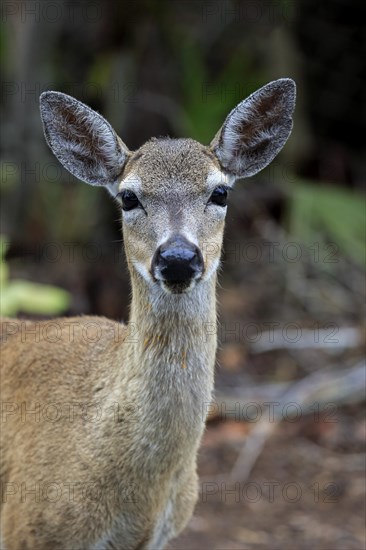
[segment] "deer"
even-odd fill
[[[1,472],[1,549],[53,550],[162,549],[187,526],[198,498],[197,455],[206,422],[207,405],[212,399],[217,341],[216,285],[222,247],[228,195],[237,179],[251,177],[267,166],[282,149],[292,130],[296,88],[293,79],[283,78],[270,82],[247,97],[231,111],[208,147],[190,138],[153,138],[134,151],[130,151],[103,116],[73,97],[60,92],[46,91],[40,95],[40,110],[46,142],[62,165],[73,175],[92,186],[103,186],[112,195],[121,214],[124,248],[131,281],[132,297],[128,324],[96,316],[67,317],[38,321],[4,318],[1,324],[2,437]]]

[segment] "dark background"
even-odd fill
[[[58,0],[39,2],[31,0],[2,2],[0,54],[3,67],[1,98],[2,158],[1,164],[2,314],[38,317],[89,313],[127,320],[130,292],[120,233],[120,214],[105,192],[78,182],[53,158],[43,138],[38,106],[40,92],[50,89],[65,92],[90,105],[108,119],[131,150],[137,148],[152,136],[192,137],[208,145],[228,113],[239,101],[272,79],[291,76],[297,83],[298,97],[293,134],[279,157],[259,175],[237,184],[229,208],[219,292],[220,313],[217,376],[217,407],[213,406],[199,459],[201,494],[195,515],[184,534],[170,548],[273,548],[360,549],[364,547],[364,442],[365,428],[362,357],[364,317],[364,248],[365,112],[364,108],[365,26],[365,2],[299,0],[295,1],[77,1]],[[278,403],[279,418],[270,418],[267,402]],[[67,290],[69,297],[54,295],[48,284]],[[262,443],[259,433],[262,426],[268,432]],[[27,286],[30,281],[43,285],[35,288]]]

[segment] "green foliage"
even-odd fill
[[[19,172],[19,168],[13,166],[15,165],[9,163],[5,161],[0,161],[0,172],[2,176],[0,179],[0,192],[6,192],[10,191],[18,184],[20,176]]]
[[[207,63],[204,58],[202,50],[193,43],[187,41],[179,49],[178,53],[182,75],[183,95],[182,100],[185,116],[181,123],[184,134],[204,143],[208,144],[213,138],[223,123],[227,115],[238,103],[263,84],[265,77],[250,66],[250,59],[243,49],[238,49],[224,67],[217,77],[213,78],[210,74]],[[249,83],[247,74],[251,75]]]
[[[0,235],[0,289],[1,293],[0,300],[0,314],[6,316],[14,316],[20,311],[31,314],[50,315],[55,315],[61,313],[67,309],[70,303],[70,294],[66,291],[55,286],[38,284],[22,280],[17,280],[9,281],[9,269],[4,258],[8,247],[8,243],[4,237]]]
[[[76,180],[70,184],[50,182],[43,178],[38,186],[32,206],[32,212],[34,219],[43,221],[44,227],[44,232],[51,239],[55,238],[65,241],[73,241],[77,238],[80,242],[87,241],[95,224],[98,223],[98,217],[100,210],[101,192],[91,190],[89,186],[81,183]],[[65,175],[65,180],[69,176]]]
[[[89,70],[87,82],[93,83],[93,87],[89,88],[96,91],[99,90],[107,89],[111,80],[112,62],[113,59],[111,55],[105,54],[101,54],[95,58],[95,59]]]
[[[289,188],[290,195],[289,210],[289,230],[291,235],[308,244],[321,240],[331,241],[338,245],[342,254],[361,265],[365,262],[364,236],[365,232],[365,197],[360,193],[333,186],[327,186],[305,181],[298,181]]]

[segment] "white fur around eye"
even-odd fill
[[[118,187],[118,193],[120,194],[123,190],[127,189],[131,191],[136,195],[138,199],[141,195],[142,191],[142,182],[140,177],[135,174],[136,173],[131,172],[128,176],[121,181]],[[118,199],[121,206],[123,220],[127,223],[132,223],[138,219],[139,219],[141,215],[146,216],[146,212],[144,210],[141,206],[134,208],[130,210],[122,210],[122,199]]]
[[[132,191],[138,196],[141,194],[142,190],[142,182],[140,177],[133,172],[131,172],[126,178],[122,179],[119,185],[118,190],[119,194],[123,189],[128,189]]]
[[[226,217],[227,209],[227,205],[224,206],[218,205],[212,202],[208,202],[205,209],[205,212],[210,213],[217,219],[220,220],[224,219]]]
[[[128,211],[121,209],[123,222],[127,224],[132,225],[136,223],[141,222],[142,217],[146,219],[146,214],[144,210],[140,207],[138,207]]]
[[[206,181],[207,188],[211,193],[217,186],[224,185],[232,187],[235,181],[235,177],[216,168],[209,171]]]

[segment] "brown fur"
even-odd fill
[[[208,383],[183,339],[180,348],[170,354],[172,334],[162,329],[158,333],[153,329],[156,320],[151,312],[137,331],[133,321],[130,333],[123,326],[103,318],[84,317],[37,323],[9,320],[2,321],[2,384],[3,420],[2,425],[3,451],[1,459],[3,520],[3,540],[7,549],[92,548],[96,541],[105,539],[101,548],[108,548],[108,541],[120,548],[148,548],[156,525],[163,516],[167,503],[172,499],[172,514],[166,523],[170,536],[184,527],[192,512],[197,495],[197,488],[194,458],[202,432],[205,413],[202,403],[209,402],[210,394],[204,386]],[[206,345],[202,327],[190,326],[191,338],[195,328],[201,331],[195,337],[199,346],[206,347],[205,359],[212,364],[215,348],[213,339]],[[135,364],[131,356],[137,347],[142,361]],[[197,386],[196,395],[192,394],[191,378]],[[96,490],[95,497],[87,492],[88,485]],[[7,336],[8,330],[18,330],[17,335]],[[70,484],[74,484],[73,496],[70,496]],[[205,374],[212,380],[212,369]],[[59,499],[52,491],[60,491]],[[180,330],[188,330],[184,323]]]

